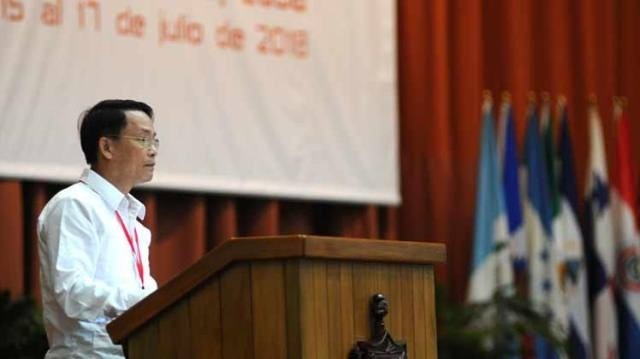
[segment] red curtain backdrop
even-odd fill
[[[559,94],[566,95],[579,184],[578,193],[583,193],[586,161],[588,152],[587,115],[588,95],[594,93],[597,97],[605,131],[610,173],[614,174],[613,147],[612,96],[627,96],[629,102],[628,113],[632,123],[634,175],[637,179],[640,155],[640,2],[633,0],[593,1],[543,0],[398,0],[400,105],[402,189],[403,203],[398,214],[399,239],[445,242],[448,249],[448,263],[439,269],[438,279],[449,287],[455,299],[465,298],[473,231],[475,188],[479,142],[482,90],[490,89],[498,103],[502,91],[509,91],[512,97],[519,147],[523,145],[528,91],[548,91],[554,99]]]
[[[146,222],[155,235],[151,252],[153,273],[163,284],[218,243],[234,236],[304,233],[373,238],[445,242],[448,249],[448,261],[438,269],[438,280],[448,286],[456,298],[463,299],[466,290],[473,225],[482,89],[491,89],[498,99],[501,91],[508,90],[512,96],[520,146],[524,135],[524,116],[528,91],[548,91],[552,96],[567,95],[580,189],[582,193],[588,145],[586,119],[587,96],[591,93],[597,95],[605,127],[610,163],[612,168],[613,136],[611,99],[614,94],[628,97],[633,139],[640,138],[640,3],[636,0],[593,1],[538,0],[398,0],[398,54],[402,203],[399,209],[376,206],[284,201],[268,198],[241,198],[230,196],[158,191],[140,191],[136,193],[148,206]],[[10,288],[14,295],[39,295],[35,224],[38,214],[48,199],[60,189],[61,185],[0,179],[0,288]],[[640,139],[634,141],[635,179],[640,162]]]

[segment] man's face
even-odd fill
[[[152,178],[155,165],[155,159],[158,148],[148,144],[153,144],[156,134],[152,120],[143,111],[126,111],[126,119],[127,123],[125,127],[121,132],[116,145],[117,150],[113,159],[121,176],[128,179],[134,185],[150,181]]]

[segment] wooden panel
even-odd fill
[[[372,274],[372,264],[366,263],[353,263],[353,285],[354,325],[354,339],[365,341],[369,339],[371,332],[370,327],[369,304],[371,296],[377,292],[377,279]]]
[[[337,238],[309,236],[276,236],[268,237],[243,238],[226,242],[218,248],[208,254],[186,271],[148,297],[108,325],[109,332],[117,343],[152,318],[203,282],[234,262],[259,259],[318,258],[359,261],[422,263],[426,264],[444,260],[446,251],[443,245],[410,242]]]
[[[327,308],[330,318],[328,322],[328,340],[329,356],[337,358],[346,356],[340,350],[340,342],[342,327],[341,321],[334,319],[342,317],[340,301],[340,267],[332,263],[327,263],[326,270],[326,286]]]
[[[215,359],[222,358],[222,332],[221,313],[220,282],[217,277],[204,284],[201,288],[197,289],[195,294],[189,298],[189,309],[190,311],[192,358]]]
[[[252,309],[251,286],[251,269],[248,264],[244,263],[232,266],[221,278],[222,330],[222,346],[223,358],[249,359],[253,357],[254,350],[253,345],[253,335],[251,329],[253,326]]]
[[[138,332],[134,334],[128,343],[128,358],[135,359],[153,359],[161,357],[158,348],[158,329],[155,323],[154,324],[145,326]]]
[[[424,322],[427,324],[426,331],[427,342],[426,345],[426,358],[437,358],[437,332],[436,328],[437,324],[436,319],[435,292],[435,279],[433,266],[426,266],[424,270],[424,279],[421,281],[425,288],[425,293],[424,297],[425,305],[425,318]]]
[[[22,186],[20,182],[14,181],[0,181],[0,290],[9,289],[13,298],[22,296],[24,292],[24,276],[25,272],[24,259],[23,207],[22,194]]]
[[[341,329],[340,344],[340,348],[350,350],[355,343],[354,324],[354,303],[353,292],[354,288],[353,277],[353,265],[348,262],[331,261],[332,265],[339,267],[339,290],[340,314],[339,318],[332,318],[339,320]]]
[[[407,353],[410,358],[435,358],[437,353],[437,342],[435,338],[435,311],[434,304],[433,294],[433,283],[428,281],[433,281],[433,267],[414,265],[366,263],[367,264],[354,264],[353,280],[354,314],[355,337],[359,340],[366,340],[370,339],[369,302],[372,295],[379,292],[385,294],[389,302],[389,314],[385,319],[386,328],[396,340],[405,341],[407,345]]]
[[[402,286],[400,278],[401,278],[401,265],[395,265],[391,266],[388,266],[387,275],[388,284],[390,313],[386,322],[388,329],[391,330],[393,337],[399,340],[407,340],[402,336],[403,318],[401,307],[402,303],[402,292],[401,290]]]
[[[421,357],[416,350],[414,334],[414,321],[423,320],[424,316],[416,320],[413,314],[414,286],[418,285],[419,293],[424,293],[424,284],[413,279],[412,272],[422,270],[420,266],[408,267],[398,264],[365,263],[347,264],[334,261],[326,261],[326,279],[322,279],[322,275],[318,276],[317,265],[312,267],[311,274],[305,274],[301,281],[303,283],[311,281],[309,286],[302,289],[303,327],[306,328],[304,319],[308,314],[310,322],[320,318],[310,308],[324,302],[324,292],[317,293],[319,280],[326,280],[326,306],[327,310],[328,348],[327,358],[344,358],[357,340],[369,340],[371,334],[369,305],[371,296],[376,293],[384,293],[390,302],[390,314],[385,321],[387,328],[396,339],[405,340],[409,347],[409,353],[415,353],[414,357]],[[321,349],[317,343],[326,339],[310,334],[303,337],[304,359],[308,354],[312,358],[325,358],[324,354],[317,354]],[[317,331],[322,330],[322,326],[316,325],[311,329]],[[307,296],[321,294],[321,300]],[[314,301],[306,307],[305,300]],[[423,344],[420,352],[425,353]],[[304,347],[309,339],[308,349]],[[320,261],[313,261],[314,265]]]
[[[328,351],[329,346],[328,333],[329,328],[328,325],[329,315],[327,301],[327,282],[326,269],[327,261],[321,261],[312,261],[313,264],[312,269],[313,274],[312,278],[314,301],[313,299],[315,330],[316,334],[315,339],[317,345],[316,354],[318,358],[329,358]]]
[[[298,359],[302,358],[301,338],[303,334],[301,324],[301,315],[300,298],[302,290],[300,275],[300,260],[296,259],[292,260],[287,260],[285,263],[286,313],[287,348],[287,359]]]
[[[418,267],[405,265],[399,267],[400,278],[400,297],[397,304],[402,308],[401,313],[401,325],[394,334],[396,339],[402,339],[406,340],[408,347],[407,353],[410,358],[415,358],[415,348],[414,344],[415,340],[414,325],[414,300],[413,296],[414,290],[413,272]]]
[[[342,313],[341,297],[341,280],[340,282],[341,268],[338,263],[328,262],[326,270],[326,282],[327,310],[329,314],[328,327],[328,350],[330,358],[343,358],[347,357],[348,349],[342,348],[342,341],[343,321],[338,319],[348,316],[352,318],[351,313]]]
[[[382,293],[387,298],[389,305],[389,313],[384,319],[387,330],[389,331],[394,339],[403,339],[398,337],[395,325],[391,320],[391,316],[400,316],[403,309],[400,305],[400,303],[397,298],[397,293],[391,292],[390,272],[394,267],[401,266],[397,264],[392,264],[372,263],[369,272],[375,284],[375,289],[376,293]]]
[[[329,313],[329,321],[327,322],[328,334],[327,332],[329,357],[332,358],[342,358],[346,357],[345,353],[341,350],[341,345],[342,321],[337,319],[342,317],[345,313],[342,313],[342,306],[340,302],[341,298],[340,293],[340,267],[335,263],[327,263],[327,310]]]
[[[329,358],[346,358],[350,350],[355,343],[354,339],[353,298],[352,264],[348,263],[336,261],[327,261],[327,307],[329,315],[328,328]]]
[[[360,240],[341,238],[319,237],[307,236],[305,246],[305,254],[315,257],[321,257],[339,259],[351,259],[384,262],[388,261],[406,263],[428,263],[434,261],[444,261],[446,254],[446,249],[443,245],[431,243],[425,246],[413,242],[374,240]]]
[[[172,281],[144,299],[140,304],[132,308],[117,319],[108,324],[109,333],[116,342],[122,340],[139,326],[150,320],[165,308],[174,303],[198,285],[226,267],[236,260],[256,258],[274,258],[295,257],[303,253],[303,246],[297,238],[290,238],[276,241],[266,240],[240,240],[226,241],[222,246],[211,252],[200,261]],[[246,308],[250,310],[250,305]]]
[[[158,353],[161,353],[161,358],[172,358],[179,359],[192,357],[191,350],[191,338],[192,334],[190,326],[189,300],[185,299],[169,309],[161,315],[157,322],[158,326],[158,341],[156,344]]]
[[[287,339],[285,301],[285,294],[284,267],[282,262],[270,261],[251,263],[251,292],[253,320],[254,346],[254,359],[279,359],[287,357]]]
[[[319,260],[302,260],[300,265],[301,297],[300,303],[301,309],[302,354],[302,358],[307,359],[321,359],[328,358],[328,347],[329,343],[328,334],[328,318],[329,314],[327,300],[327,277],[326,262]]]
[[[229,239],[238,235],[237,224],[237,220],[236,201],[230,198],[220,198],[219,197],[207,199],[207,221],[206,225],[207,245],[207,249],[211,249],[220,244],[224,241]]]
[[[413,272],[413,318],[414,336],[412,346],[415,357],[422,358],[427,358],[427,327],[429,324],[427,320],[425,301],[426,292],[425,281],[427,280],[426,275],[426,267],[416,267]]]

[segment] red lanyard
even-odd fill
[[[144,275],[141,255],[140,252],[137,230],[134,227],[135,243],[135,248],[134,245],[134,241],[126,227],[119,213],[116,211],[116,215],[119,222],[124,232],[136,261],[136,266],[137,270],[141,283],[143,290],[144,288]]]

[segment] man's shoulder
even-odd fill
[[[91,200],[98,197],[96,193],[92,190],[85,184],[81,182],[78,182],[65,188],[54,195],[50,201],[51,202],[58,201],[81,200]]]
[[[60,209],[71,206],[75,207],[88,209],[100,205],[100,197],[86,185],[80,182],[79,182],[60,191],[51,198],[42,211],[42,216],[56,209]]]

